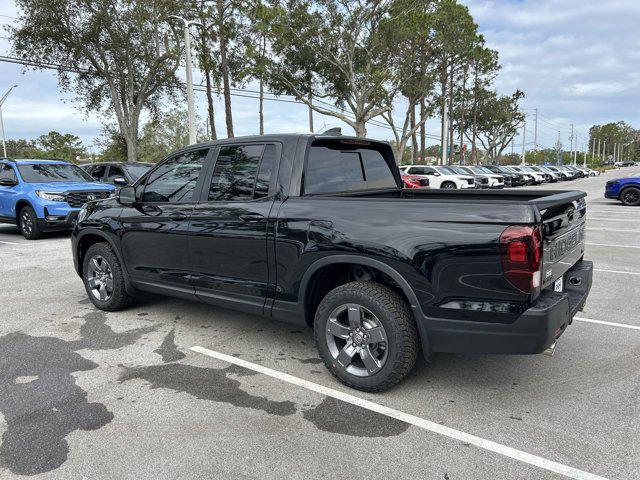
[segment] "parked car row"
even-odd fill
[[[65,230],[71,229],[82,206],[87,202],[109,197],[115,190],[117,186],[131,185],[154,165],[146,163],[103,163],[82,165],[78,166],[62,160],[15,160],[3,157],[0,161],[0,223],[15,224],[26,239],[32,240],[40,238],[45,232]]]
[[[417,165],[407,165],[400,168],[405,188],[423,188],[427,187],[440,189],[468,189],[472,188],[489,189],[500,189],[506,187],[514,187],[571,180],[584,177],[599,175],[599,172],[586,168],[566,165],[560,166],[532,166],[472,165],[455,165],[439,166]]]

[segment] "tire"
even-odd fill
[[[442,189],[457,189],[457,187],[455,183],[450,181],[445,181],[447,182],[443,182],[440,187]]]
[[[320,355],[325,365],[338,380],[348,386],[365,392],[378,392],[386,390],[403,380],[414,366],[420,349],[420,342],[412,312],[406,301],[397,293],[389,287],[369,281],[356,281],[338,287],[327,294],[322,300],[316,312],[314,323],[314,335]],[[360,330],[351,328],[351,312],[354,318],[360,319]],[[341,333],[342,337],[336,337],[335,332]],[[368,369],[373,362],[375,369]]]
[[[96,243],[88,249],[83,260],[82,277],[88,297],[98,309],[106,311],[118,311],[126,308],[133,302],[133,297],[127,293],[122,265],[110,246],[106,243]]]
[[[621,191],[620,196],[620,200],[624,205],[629,206],[636,206],[640,205],[640,188],[634,187],[628,187]]]
[[[37,215],[31,206],[25,206],[18,212],[18,228],[26,240],[36,240],[42,237],[43,233],[41,228],[37,222]]]

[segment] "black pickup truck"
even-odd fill
[[[140,290],[207,302],[313,328],[319,352],[327,368],[344,384],[366,391],[380,391],[398,382],[411,370],[421,349],[428,360],[434,352],[509,354],[535,354],[551,350],[578,310],[582,310],[591,286],[593,263],[583,260],[586,209],[584,191],[501,191],[404,189],[390,146],[383,142],[336,135],[297,134],[236,138],[195,145],[173,153],[129,187],[122,187],[115,197],[85,204],[72,235],[73,260],[91,301],[99,309],[111,311],[125,308]]]

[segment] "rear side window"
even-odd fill
[[[208,201],[247,201],[268,196],[270,181],[276,158],[276,146],[272,144],[266,145],[234,145],[221,147],[214,169],[208,196]]]
[[[201,170],[210,149],[203,149],[180,154],[166,161],[148,176],[143,195],[143,202],[158,203],[183,203],[193,201],[193,193]]]
[[[304,194],[316,194],[384,188],[396,188],[397,184],[392,172],[382,153],[376,149],[363,147],[357,148],[337,142],[313,144],[310,148],[304,179]]]

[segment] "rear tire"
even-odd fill
[[[447,181],[442,183],[440,188],[443,189],[457,189],[457,187],[455,183],[453,182]]]
[[[135,298],[127,293],[123,269],[118,258],[107,243],[97,243],[89,247],[84,257],[82,273],[82,277],[88,297],[98,309],[106,311],[117,311],[127,308]]]
[[[412,312],[406,301],[397,293],[389,287],[369,281],[356,281],[338,287],[327,294],[322,300],[316,312],[314,324],[314,335],[320,355],[329,371],[340,381],[349,387],[368,392],[379,392],[390,388],[405,378],[414,366],[420,349],[420,342]],[[353,329],[355,320],[360,327]]]
[[[640,205],[640,189],[636,187],[626,187],[620,194],[620,200],[624,205],[629,206],[636,206]]]
[[[36,213],[31,206],[25,206],[18,212],[18,228],[26,240],[36,240],[42,237],[43,232],[39,225],[38,225]]]

